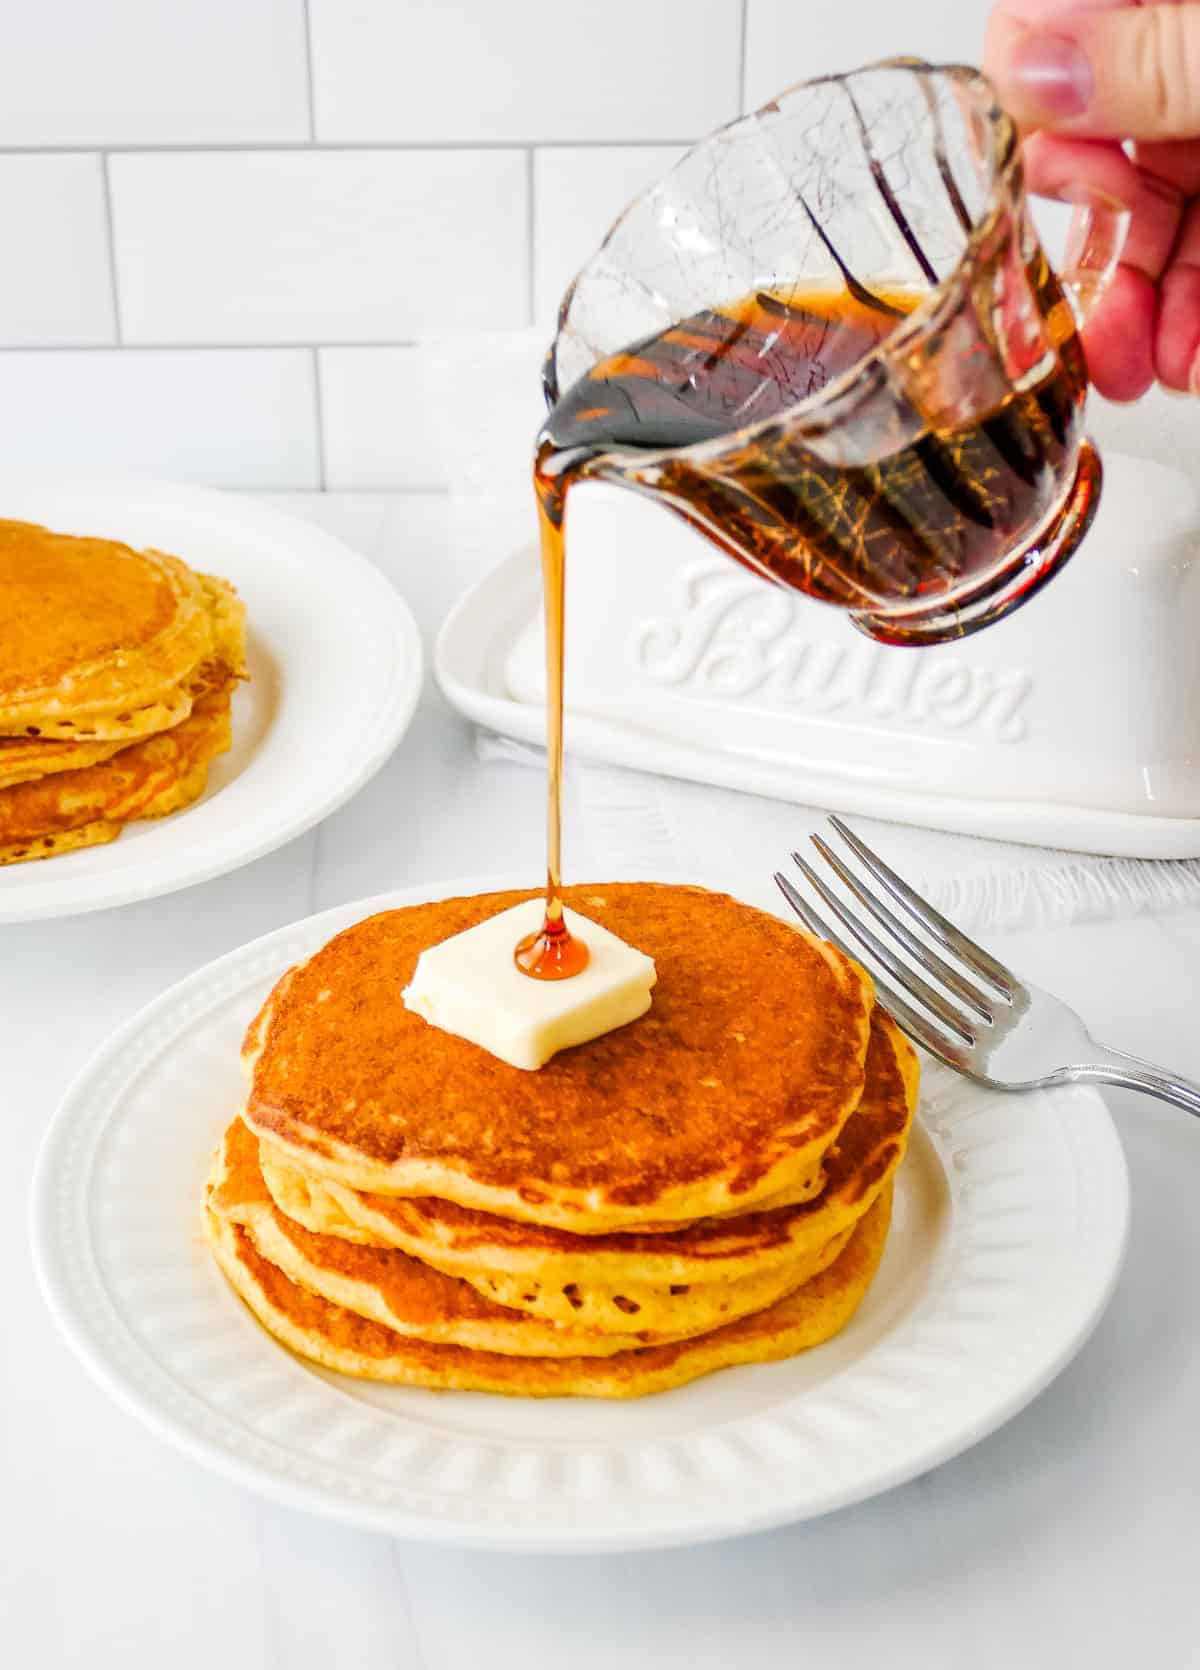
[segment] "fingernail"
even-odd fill
[[[1048,122],[1080,115],[1088,107],[1094,90],[1092,71],[1086,55],[1074,41],[1058,36],[1034,34],[1025,38],[1017,47],[1010,63],[1010,78],[1020,90],[1029,107],[1019,114],[1027,117],[1033,115]]]

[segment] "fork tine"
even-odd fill
[[[792,858],[809,884],[842,925],[867,952],[875,958],[901,987],[927,1009],[966,1045],[973,1046],[977,1040],[966,1018],[918,974],[906,965],[868,928],[859,922],[799,853],[793,853]]]
[[[1020,983],[1014,974],[966,935],[918,894],[847,826],[838,816],[830,814],[829,823],[870,872],[925,930],[945,948],[955,954],[1011,1001],[1015,1000]]]
[[[819,834],[812,833],[809,840],[857,900],[892,937],[896,939],[927,972],[932,972],[940,983],[955,995],[980,1019],[987,1023],[995,1021],[991,1002],[974,984],[941,958],[933,949],[917,937],[878,896],[857,877]]]
[[[961,1050],[924,1016],[920,1014],[882,980],[872,977],[880,1004],[906,1033],[936,1057],[961,1071],[966,1070],[967,1064]],[[853,958],[853,953],[781,872],[775,872],[774,880],[789,905],[814,935],[830,942],[847,957]]]

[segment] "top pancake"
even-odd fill
[[[190,706],[180,684],[212,654],[213,635],[202,582],[182,561],[161,553],[135,550],[117,542],[57,534],[34,524],[0,520],[0,712],[0,734],[93,740],[134,739],[186,718]]]
[[[668,1234],[617,1233],[585,1236],[542,1225],[520,1223],[430,1197],[412,1198],[364,1194],[328,1179],[320,1181],[275,1160],[267,1144],[258,1143],[260,1174],[278,1210],[325,1243],[338,1238],[361,1246],[397,1248],[437,1270],[464,1280],[498,1303],[560,1325],[612,1332],[683,1331],[682,1316],[712,1327],[741,1309],[753,1309],[827,1265],[890,1181],[904,1154],[917,1097],[918,1071],[915,1053],[878,1007],[872,1015],[863,1097],[825,1158],[823,1192],[803,1205],[703,1220]]]
[[[556,1057],[536,1073],[523,1072],[408,1012],[400,998],[422,950],[536,894],[510,892],[429,903],[376,915],[347,930],[282,978],[248,1032],[244,1051],[252,1082],[243,1117],[252,1128],[308,1172],[378,1194],[434,1196],[508,1217],[595,1235],[650,1221],[665,1227],[753,1206],[812,1172],[861,1098],[873,992],[867,975],[836,949],[723,894],[654,883],[613,883],[568,888],[565,902],[655,958],[659,975],[652,1009],[637,1022]]]
[[[370,1195],[278,1165],[268,1144],[262,1147],[262,1173],[278,1207],[315,1232],[403,1250],[447,1272],[474,1279],[478,1272],[507,1275],[532,1287],[582,1288],[599,1282],[619,1290],[630,1281],[695,1285],[742,1280],[752,1272],[797,1261],[854,1226],[893,1176],[905,1152],[917,1100],[919,1072],[915,1051],[882,1009],[872,1012],[863,1097],[825,1157],[822,1192],[804,1204],[761,1208],[738,1216],[706,1219],[667,1233],[623,1232],[587,1237],[549,1226],[520,1223],[432,1197],[410,1198]]]

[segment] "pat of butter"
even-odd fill
[[[403,999],[407,1007],[431,1024],[470,1041],[513,1066],[524,1069],[538,1069],[557,1052],[587,1042],[636,1019],[649,1009],[656,974],[654,962],[600,925],[567,910],[563,912],[569,931],[587,945],[590,961],[581,973],[562,980],[543,981],[526,975],[515,966],[514,951],[519,940],[541,928],[545,905],[540,899],[523,902],[422,952]]]

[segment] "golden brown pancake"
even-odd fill
[[[107,760],[131,744],[128,738],[102,741],[67,741],[55,738],[13,736],[0,738],[0,790],[62,772],[80,770]]]
[[[245,674],[245,608],[232,587],[216,577],[199,575],[203,599],[209,619],[212,639],[210,654],[175,692],[175,701],[160,704],[161,730],[183,721],[198,700],[232,691]],[[101,763],[131,745],[129,736],[105,740],[69,740],[39,735],[0,736],[0,789]]]
[[[177,558],[151,551],[137,551],[118,542],[57,534],[34,524],[0,520],[0,728],[0,734],[65,738],[69,740],[133,740],[187,717],[187,694],[179,687],[213,652],[213,631],[201,580]]]
[[[428,1197],[411,1199],[364,1194],[337,1183],[319,1180],[276,1160],[264,1144],[261,1173],[280,1210],[313,1231],[376,1246],[394,1246],[467,1281],[498,1302],[558,1322],[615,1332],[667,1327],[664,1317],[686,1303],[702,1316],[726,1291],[777,1272],[798,1271],[793,1287],[816,1269],[804,1263],[850,1231],[890,1180],[903,1157],[917,1097],[918,1070],[915,1052],[882,1010],[873,1013],[863,1096],[826,1159],[824,1193],[805,1205],[756,1212],[724,1220],[708,1219],[669,1234],[620,1233],[584,1237],[551,1227],[519,1223]]]
[[[198,578],[210,622],[212,646],[209,658],[200,664],[188,685],[195,697],[232,690],[238,681],[246,677],[246,607],[233,584],[218,576],[199,573]]]
[[[61,855],[73,851],[110,843],[117,839],[125,826],[119,822],[98,820],[77,827],[30,839],[0,844],[0,866]]]
[[[860,1099],[873,993],[868,976],[834,948],[723,894],[655,883],[612,883],[567,888],[566,903],[656,959],[658,978],[652,1009],[636,1022],[554,1058],[537,1072],[523,1072],[412,1014],[400,1000],[420,951],[534,894],[510,892],[417,905],[372,916],[347,930],[281,979],[248,1032],[244,1052],[252,1080],[244,1114],[249,1126],[306,1171],[371,1193],[437,1197],[508,1217],[594,1235],[641,1223],[678,1224],[715,1213],[746,1210],[813,1172]]]
[[[828,1269],[774,1305],[697,1338],[618,1353],[608,1357],[520,1357],[413,1339],[307,1291],[262,1257],[245,1227],[206,1213],[207,1232],[216,1257],[227,1278],[266,1330],[290,1349],[326,1367],[361,1378],[442,1389],[476,1390],[528,1396],[631,1397],[666,1390],[725,1366],[787,1358],[826,1341],[846,1326],[869,1288],[884,1252],[891,1208],[890,1184],[854,1230],[843,1252]]]
[[[281,1208],[321,1233],[333,1233],[368,1244],[390,1244],[382,1236],[358,1232],[334,1198],[349,1186],[303,1171],[295,1162],[293,1152],[268,1139],[261,1139],[264,1166],[269,1167]],[[402,1216],[401,1202],[426,1203],[426,1219],[462,1213],[461,1223],[493,1221],[508,1224],[507,1220],[431,1196],[375,1196],[355,1190],[361,1201],[376,1200],[397,1207],[397,1217]],[[755,1210],[797,1205],[816,1199],[823,1191],[826,1175],[820,1162],[789,1187],[774,1192],[756,1204]],[[621,1233],[668,1237],[686,1226],[675,1220],[639,1220],[629,1223]],[[745,1214],[736,1206],[726,1212],[710,1214],[704,1222],[722,1223]],[[602,1231],[586,1236],[582,1232],[560,1231],[573,1242],[584,1238],[601,1242],[606,1238]],[[516,1219],[517,1226],[529,1221]]]
[[[306,1230],[279,1210],[265,1187],[259,1165],[257,1140],[238,1119],[227,1131],[215,1161],[208,1199],[209,1210],[246,1228],[258,1253],[305,1289],[408,1336],[517,1355],[600,1355],[697,1334],[772,1303],[832,1263],[849,1239],[849,1229],[806,1262],[750,1274],[745,1281],[709,1285],[702,1293],[662,1294],[661,1325],[615,1331],[591,1330],[573,1315],[564,1325],[506,1307],[474,1287],[394,1248],[367,1247]]]
[[[190,802],[203,792],[209,760],[230,747],[229,695],[203,697],[183,723],[130,745],[98,765],[19,784],[0,791],[0,865],[34,859],[116,838],[124,824],[134,819],[161,816]]]
[[[393,1249],[368,1249],[309,1232],[280,1214],[266,1189],[258,1165],[258,1141],[238,1119],[227,1130],[214,1161],[207,1197],[209,1213],[244,1228],[259,1253],[307,1289],[407,1336],[523,1355],[605,1352],[623,1348],[624,1340],[607,1341],[579,1330],[563,1329],[505,1309],[481,1296],[475,1289]]]

